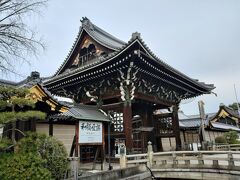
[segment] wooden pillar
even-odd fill
[[[187,146],[188,144],[186,140],[185,130],[183,130],[183,134],[184,142],[184,150],[187,150],[189,148]]]
[[[101,164],[101,170],[104,170],[105,167],[104,167],[106,160],[105,156],[106,158],[105,153],[106,155],[105,148],[105,125],[106,124],[102,123],[102,146],[101,161],[102,161]]]
[[[79,145],[79,121],[76,122],[75,133],[76,138],[75,145],[75,157],[78,157],[79,153],[80,152],[78,152],[80,148]]]
[[[132,114],[135,115],[140,115],[141,119],[141,126],[144,127],[154,127],[153,116],[153,110],[151,106],[146,103],[134,103],[132,109]],[[154,135],[154,130],[151,131],[140,131],[141,148],[142,153],[144,153],[146,152],[146,148],[147,146],[149,141],[153,142],[154,150],[156,149],[156,138]],[[135,140],[134,138],[133,141]],[[135,148],[134,146],[132,147]],[[134,143],[132,144],[134,145]]]
[[[49,136],[53,136],[53,122],[51,118],[49,121]]]
[[[157,152],[158,151],[163,151],[162,137],[160,136],[159,135],[156,139]]]
[[[126,141],[126,148],[128,152],[131,152],[133,146],[132,133],[132,108],[131,103],[124,103],[123,110],[123,122],[124,130]]]
[[[150,105],[147,110],[147,122],[146,126],[149,127],[153,127],[155,126],[154,122],[153,113],[153,109]],[[154,130],[154,128],[151,130],[153,131],[147,132],[147,144],[150,140],[152,142],[153,150],[156,150],[156,138]]]
[[[145,103],[144,105],[142,104],[141,103],[140,110],[141,108],[140,114],[141,112],[142,123],[142,127],[148,127],[148,107]],[[150,141],[146,139],[148,139],[147,134],[146,132],[142,131],[141,134],[141,149],[142,153],[146,153],[144,151],[146,150],[147,144],[148,141]]]
[[[175,136],[176,142],[176,150],[181,150],[181,145],[180,130],[179,126],[178,111],[178,105],[174,105],[173,108],[173,128]]]
[[[30,122],[30,131],[35,132],[36,132],[36,120],[35,119],[31,119]]]

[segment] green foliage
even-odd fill
[[[18,148],[19,148],[19,152],[22,153],[26,154],[31,152],[37,154],[39,154],[42,159],[47,161],[45,166],[51,173],[53,178],[56,179],[61,179],[68,168],[67,153],[65,148],[62,143],[53,137],[46,136],[45,134],[29,133],[27,133],[26,137],[19,141]]]
[[[5,109],[9,106],[10,107],[9,103],[8,102],[4,100],[0,100],[0,111]]]
[[[40,120],[44,120],[46,118],[46,114],[42,112],[38,111],[28,111],[24,112],[1,112],[0,115],[0,124],[5,124],[19,120],[24,121],[26,121],[32,118],[34,118]]]
[[[2,138],[0,141],[0,152],[6,150],[10,145],[11,147],[12,143],[10,139],[6,138]]]
[[[236,131],[231,131],[224,133],[224,136],[227,142],[227,143],[232,144],[239,144],[240,142],[236,139],[238,139],[238,135]]]
[[[46,163],[46,162],[36,155],[31,153],[25,154],[18,154],[6,153],[0,155],[0,179],[3,180],[22,180],[26,179],[37,180],[46,180],[51,179],[51,173],[45,168],[44,167]]]
[[[225,137],[223,136],[219,136],[215,138],[215,143],[224,144],[228,143],[227,142]]]
[[[28,89],[24,88],[18,88],[12,87],[0,86],[0,124],[7,125],[5,124],[11,123],[12,130],[11,138],[14,145],[16,144],[16,139],[15,135],[16,127],[16,121],[26,121],[30,119],[35,119],[42,120],[46,118],[46,114],[42,112],[38,111],[23,111],[26,110],[25,106],[29,108],[26,109],[32,108],[36,107],[35,106],[35,102],[31,99],[31,95]]]
[[[12,97],[14,96],[22,98],[25,98],[28,93],[29,95],[29,90],[25,88],[20,88],[10,87],[4,86],[0,86],[0,94],[2,95],[1,98],[3,100],[8,100]]]
[[[34,101],[29,99],[16,97],[12,97],[11,99],[11,103],[15,106],[24,107],[24,106],[28,106],[32,108],[36,107],[35,106],[35,102]]]
[[[230,109],[231,107],[232,109],[237,111],[238,110],[238,106],[236,102],[234,102],[234,103],[229,105]],[[239,105],[240,107],[240,104]]]
[[[35,102],[27,97],[30,93],[28,89],[24,88],[16,88],[12,87],[0,86],[0,95],[1,93],[0,100],[0,110],[4,110],[7,107],[13,107],[17,106],[21,107],[28,106],[32,108],[34,108]]]

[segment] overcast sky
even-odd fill
[[[21,72],[24,76],[28,76],[32,70],[36,70],[40,72],[42,76],[49,76],[54,74],[64,60],[70,49],[78,32],[81,18],[86,16],[95,24],[113,35],[126,42],[131,38],[131,34],[136,31],[140,32],[143,39],[152,51],[160,58],[170,65],[182,72],[191,77],[207,83],[212,83],[217,87],[214,91],[218,95],[204,95],[197,98],[191,102],[187,101],[179,107],[187,114],[197,114],[198,110],[197,101],[202,99],[205,103],[206,112],[217,112],[220,103],[227,105],[235,101],[234,89],[233,87],[235,82],[237,88],[239,99],[240,97],[240,33],[240,0],[234,0],[147,0],[124,0],[118,1],[90,0],[86,1],[78,0],[50,0],[47,7],[43,12],[41,17],[29,19],[30,24],[37,29],[38,33],[43,37],[47,45],[47,49],[44,53],[40,54],[38,60],[35,60],[30,67],[21,66]],[[12,77],[11,80],[19,80],[19,77]]]

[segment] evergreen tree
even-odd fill
[[[12,87],[0,86],[0,125],[4,126],[5,125],[11,124],[11,129],[9,129],[11,132],[11,140],[14,146],[16,143],[16,131],[24,135],[24,134],[21,130],[16,128],[16,123],[18,120],[21,121],[25,121],[29,120],[33,118],[41,120],[43,120],[46,118],[46,114],[42,112],[34,110],[35,104],[36,102],[32,100],[31,95],[28,89],[24,88],[16,88]]]
[[[236,102],[234,102],[234,103],[229,105],[229,107],[236,111],[238,111],[238,106]],[[240,107],[240,104],[239,105]]]

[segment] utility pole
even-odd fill
[[[203,101],[199,101],[198,103],[200,116],[201,122],[201,126],[202,140],[203,138],[202,144],[202,148],[205,149],[205,140],[206,142],[204,127],[205,113],[204,106],[204,102]]]
[[[234,85],[235,96],[237,103],[238,114],[240,117],[240,112],[239,103],[237,95],[236,87],[234,83]]]

